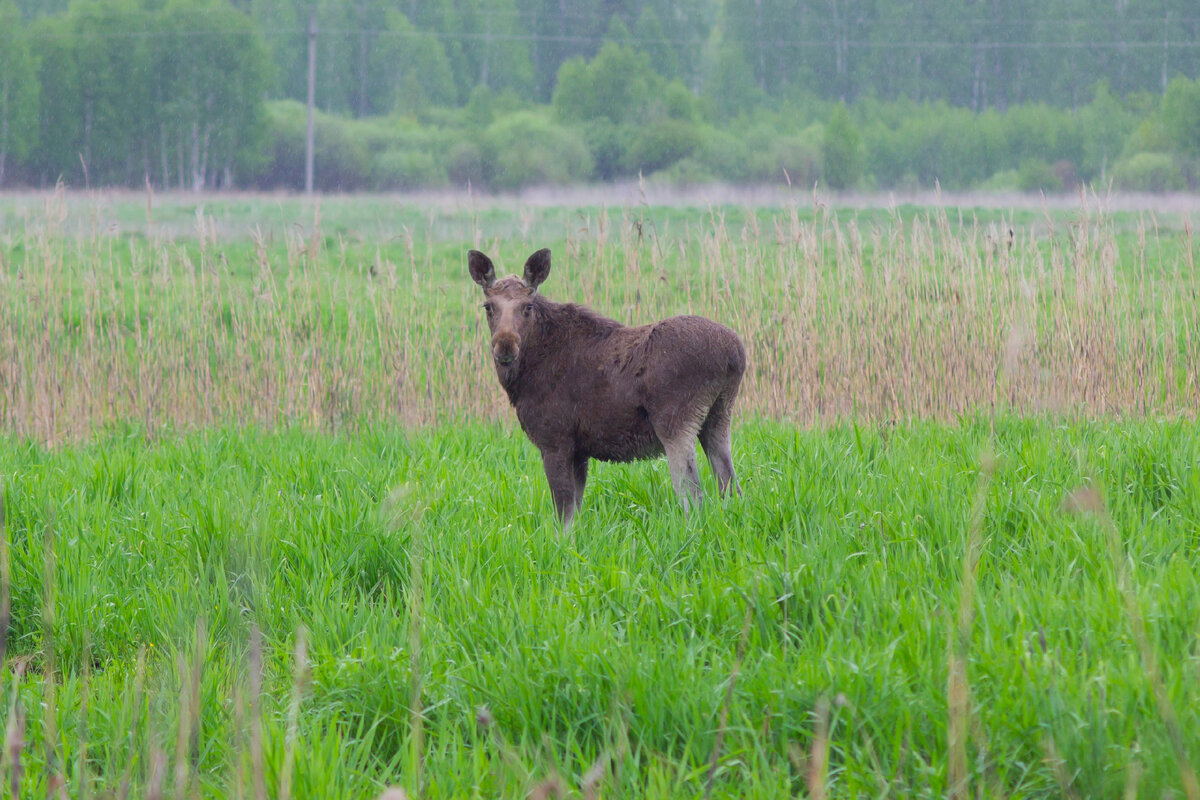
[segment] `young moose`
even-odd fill
[[[640,327],[626,327],[579,305],[551,302],[536,291],[550,272],[550,250],[542,249],[529,256],[522,279],[514,275],[497,281],[493,263],[485,254],[471,249],[468,255],[469,274],[483,290],[496,372],[528,437],[540,451],[559,519],[566,529],[581,503],[590,459],[623,462],[666,454],[674,487],[687,512],[690,501],[698,506],[702,496],[694,449],[697,436],[716,476],[722,496],[731,487],[740,493],[731,458],[731,415],[745,366],[745,352],[737,335],[727,327],[698,316],[678,316]]]

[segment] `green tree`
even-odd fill
[[[264,41],[249,17],[221,0],[170,0],[159,14],[157,25],[167,46],[157,54],[156,73],[162,78],[158,130],[154,132],[162,164],[163,182],[168,183],[174,161],[179,185],[198,191],[217,185],[232,185],[237,167],[259,158],[265,125],[262,96],[269,80],[269,62]],[[128,76],[125,80],[136,83],[137,76]]]
[[[635,27],[642,44],[641,49],[648,55],[651,68],[658,74],[669,79],[680,77],[680,65],[678,56],[670,40],[669,35],[658,14],[651,5],[645,5]]]
[[[431,105],[450,105],[456,102],[456,91],[451,66],[441,42],[434,36],[417,30],[405,16],[396,11],[389,11],[386,16],[386,30],[373,45],[371,52],[371,83],[374,88],[370,110],[376,113],[414,112]]]
[[[8,32],[0,52],[0,187],[4,184],[7,159],[10,153],[16,161],[24,159],[36,143],[39,111],[39,85],[37,79],[37,65],[31,51],[26,32],[20,22],[19,12],[12,0],[4,0],[0,5],[0,31]]]
[[[754,75],[739,46],[733,43],[723,42],[719,34],[709,43],[707,65],[702,93],[718,119],[728,120],[747,112],[761,103],[766,96],[755,80]]]
[[[40,55],[37,72],[40,95],[36,146],[28,158],[32,176],[44,185],[54,185],[58,180],[71,181],[79,175],[82,129],[80,117],[81,99],[79,91],[78,69],[75,57],[76,40],[70,19],[63,16],[36,19],[30,26],[30,35],[37,38]]]
[[[1172,80],[1168,86],[1162,105],[1162,119],[1166,134],[1173,149],[1182,156],[1189,158],[1200,157],[1200,82],[1179,76]]]
[[[1112,93],[1106,81],[1101,81],[1094,87],[1092,101],[1079,110],[1079,123],[1084,137],[1082,161],[1080,165],[1081,179],[1107,181],[1113,163],[1121,153],[1123,144],[1128,137],[1135,123],[1134,117],[1122,105]]]
[[[861,136],[854,124],[844,103],[838,103],[825,127],[821,148],[824,178],[827,184],[834,189],[850,188],[856,185],[861,176],[863,159],[861,147]]]
[[[645,121],[650,109],[662,98],[665,82],[650,66],[649,56],[629,46],[610,42],[604,45],[590,64],[576,58],[565,62],[559,72],[558,86],[553,96],[553,105],[560,118],[566,121],[579,122],[604,118],[614,123]]]
[[[69,15],[71,31],[77,41],[73,50],[77,71],[79,94],[78,123],[81,127],[80,156],[88,180],[99,184],[134,183],[145,175],[147,153],[144,146],[154,125],[150,80],[155,73],[151,58],[150,37],[136,36],[134,32],[156,29],[151,13],[135,0],[96,0],[72,5]]]

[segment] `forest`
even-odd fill
[[[1180,0],[1085,2],[1081,0],[950,2],[946,0],[512,0],[319,0],[0,0],[0,186],[148,186],[189,190],[302,188],[310,20],[316,57],[316,186],[324,191],[393,190],[470,186],[492,191],[637,177],[668,182],[817,183],[836,189],[927,188],[1069,191],[1082,183],[1145,191],[1194,190],[1200,181],[1200,9]]]

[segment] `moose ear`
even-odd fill
[[[524,268],[524,282],[530,287],[536,289],[548,276],[551,264],[551,253],[549,249],[544,248],[532,254],[527,261]]]
[[[491,287],[495,281],[495,272],[493,263],[489,257],[477,250],[469,250],[468,255],[468,264],[471,277],[481,288],[485,290]]]

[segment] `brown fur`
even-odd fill
[[[745,366],[745,352],[737,335],[725,326],[698,316],[678,316],[640,327],[627,327],[576,304],[551,302],[536,291],[550,269],[550,250],[535,252],[526,263],[524,279],[512,276],[496,281],[492,261],[474,249],[468,255],[470,273],[485,293],[495,370],[528,437],[540,451],[559,519],[567,527],[581,502],[590,459],[621,462],[667,454],[674,487],[687,510],[690,502],[700,504],[701,492],[695,454],[695,440],[699,438],[723,494],[731,488],[740,493],[731,458],[731,415]]]

